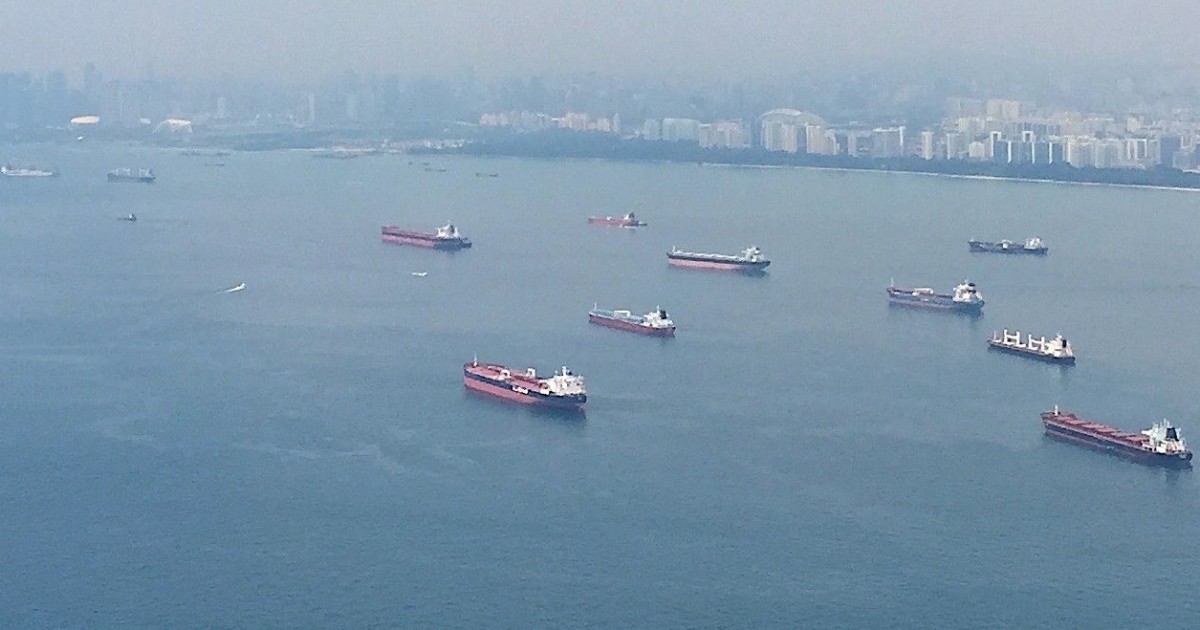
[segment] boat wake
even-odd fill
[[[221,291],[221,293],[225,294],[239,292],[245,290],[246,286],[245,282],[240,284]]]

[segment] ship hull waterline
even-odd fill
[[[673,337],[675,333],[675,327],[659,328],[655,328],[621,320],[608,318],[589,314],[589,322],[595,325],[649,336],[662,337]]]
[[[1049,422],[1044,422],[1046,438],[1083,447],[1105,453],[1144,465],[1180,470],[1192,468],[1190,453],[1188,458],[1152,452],[1114,443],[1096,436],[1078,431]]]
[[[1057,357],[1042,354],[1026,349],[1022,349],[989,342],[988,344],[989,350],[1044,362],[1062,365],[1075,365],[1075,357]]]
[[[515,403],[531,407],[565,410],[581,410],[587,399],[586,394],[566,397],[543,396],[532,391],[525,393],[512,390],[513,386],[492,381],[483,377],[464,371],[464,387],[470,390],[509,402]]]

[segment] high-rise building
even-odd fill
[[[920,141],[919,154],[922,159],[926,160],[930,160],[934,159],[935,155],[934,132],[927,130],[920,132]]]
[[[699,138],[699,121],[693,119],[683,118],[664,118],[662,122],[662,138],[664,141],[687,142],[698,142]]]
[[[1158,138],[1158,164],[1169,166],[1174,165],[1174,156],[1182,149],[1182,138],[1178,135],[1163,135]]]
[[[904,135],[905,127],[900,127],[877,128],[872,131],[872,157],[879,158],[889,158],[900,157],[904,155]]]
[[[643,124],[641,134],[644,139],[654,141],[661,140],[662,136],[662,127],[660,122],[656,119],[647,119]]]

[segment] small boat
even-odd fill
[[[411,272],[411,275],[415,277],[425,277],[429,274],[426,272]]]
[[[242,291],[246,289],[246,284],[243,282],[236,286],[227,289],[222,292],[225,293],[231,293],[238,292]]]
[[[131,213],[128,215],[123,217],[119,217],[119,221],[133,222],[137,222],[137,216]]]

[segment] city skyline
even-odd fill
[[[840,70],[881,61],[955,64],[971,56],[991,55],[1030,65],[1107,61],[1127,63],[1195,64],[1178,25],[1200,18],[1200,6],[1176,0],[1164,0],[1140,7],[1136,22],[1126,18],[1127,5],[1110,0],[1089,2],[1017,0],[969,7],[950,0],[916,0],[892,5],[758,0],[732,5],[711,0],[669,3],[619,2],[602,4],[533,0],[513,5],[477,0],[438,3],[365,1],[351,7],[308,0],[267,0],[247,7],[224,0],[169,5],[151,0],[133,0],[97,11],[78,1],[55,1],[11,6],[0,18],[0,40],[7,43],[0,71],[69,71],[91,62],[112,76],[141,77],[156,73],[188,79],[269,76],[296,83],[353,69],[363,73],[405,75],[468,73],[490,78],[586,70],[628,76],[693,77],[733,80]]]

